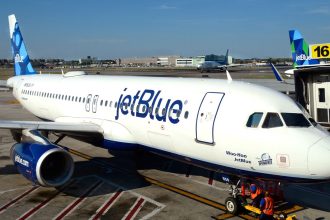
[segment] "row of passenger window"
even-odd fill
[[[58,94],[43,92],[38,91],[22,90],[22,94],[24,94],[28,95],[41,97],[48,98],[63,100],[68,101],[80,102],[85,103],[85,99],[84,97],[74,96],[66,95],[62,94]]]
[[[87,104],[91,103],[92,101],[91,97],[86,99],[85,97],[71,96],[70,95],[58,94],[43,92],[38,91],[22,90],[22,94],[41,97],[56,99],[68,101],[80,102],[85,103],[86,100]],[[100,100],[100,106],[108,107],[112,107],[113,101],[104,100]],[[121,108],[123,108],[127,110],[131,107],[133,110],[135,106],[128,106],[126,102],[125,104],[121,103]],[[189,111],[186,111],[183,118],[187,119],[189,115]],[[143,105],[142,110],[141,112],[145,112],[147,110],[145,105]],[[159,115],[159,108],[155,108],[155,113]],[[166,110],[164,107],[162,110],[162,115],[166,114]],[[181,113],[181,111],[177,111],[177,117],[180,117]],[[148,110],[150,114],[152,112],[153,108],[150,107]],[[115,102],[113,107],[117,108],[117,102]],[[141,110],[139,105],[137,105],[137,106],[137,111]],[[168,113],[171,114],[171,113],[172,112]]]
[[[307,120],[303,114],[299,113],[280,113],[280,115],[277,113],[273,113],[271,112],[266,115],[262,125],[262,128],[269,128],[282,127],[284,124],[282,120],[283,119],[287,127],[310,127],[311,123]],[[264,114],[260,112],[256,112],[251,115],[250,116],[246,124],[247,127],[254,127],[254,128],[258,127],[263,115]]]
[[[85,98],[86,97],[73,96],[61,94],[57,94],[44,92],[34,91],[26,90],[22,90],[22,94],[47,98],[57,99],[60,100],[77,102],[82,103],[88,102],[91,101]],[[100,107],[101,105],[102,107],[104,102],[104,106],[107,107],[109,102],[109,107],[113,106],[112,105],[112,101],[110,101],[106,100],[106,101],[101,100],[100,103]],[[115,107],[117,107],[117,101],[115,104]]]

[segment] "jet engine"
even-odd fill
[[[17,143],[12,146],[11,151],[11,157],[15,165],[20,173],[26,178],[31,181],[35,184],[43,186],[53,187],[57,187],[62,185],[68,182],[73,174],[74,166],[74,162],[72,158],[69,153],[58,146],[53,144],[49,144],[45,145],[37,143]]]

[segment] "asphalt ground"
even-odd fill
[[[34,186],[21,175],[17,171],[9,157],[9,151],[14,142],[9,131],[0,129],[0,219],[103,219],[236,219],[254,219],[250,214],[244,214],[237,216],[227,215],[224,210],[224,203],[229,194],[229,185],[217,181],[218,175],[214,173],[144,152],[111,152],[111,154],[106,150],[69,138],[62,140],[60,144],[69,148],[75,162],[75,171],[71,183],[59,189]],[[10,92],[0,92],[0,119],[15,120],[38,120],[15,101]],[[330,213],[293,205],[283,210],[295,215],[300,219],[330,219]],[[50,138],[53,142],[57,137],[50,134]]]

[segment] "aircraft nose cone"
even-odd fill
[[[311,175],[317,177],[319,180],[319,178],[330,179],[330,136],[326,136],[328,137],[323,138],[311,146],[309,150],[308,157],[308,168],[310,172]]]

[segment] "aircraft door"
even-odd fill
[[[201,103],[198,113],[196,121],[196,140],[197,142],[201,142],[209,144],[214,144],[214,124],[217,114],[219,108],[224,95],[226,95],[223,93],[210,92],[206,93]]]
[[[92,105],[92,112],[95,113],[96,113],[97,109],[97,106],[99,95],[94,95]]]
[[[317,76],[318,78],[315,83],[315,88],[314,92],[315,96],[315,106],[316,118],[317,122],[324,123],[329,123],[330,100],[329,87],[330,87],[329,76],[325,75],[327,76],[319,75],[321,76]]]
[[[85,109],[88,113],[90,110],[90,108],[92,96],[90,93],[87,97],[85,107]]]

